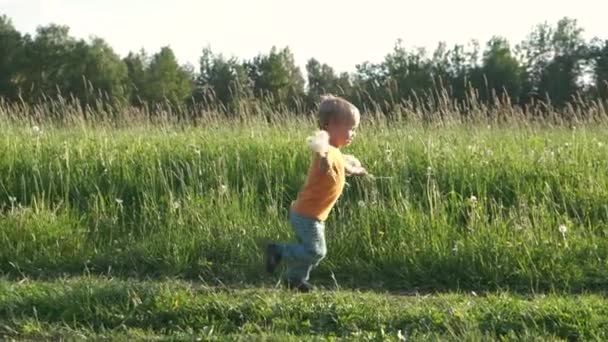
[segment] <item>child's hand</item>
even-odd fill
[[[355,157],[351,155],[344,155],[345,163],[345,171],[347,175],[350,175],[363,176],[368,174],[366,169],[362,166],[361,162]]]
[[[363,176],[368,175],[368,173],[366,169],[364,167],[360,166],[355,166],[357,167],[351,166],[347,166],[346,168],[346,172],[348,175]]]

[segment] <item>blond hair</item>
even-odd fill
[[[360,115],[358,108],[348,101],[342,98],[331,95],[324,95],[321,99],[318,112],[319,128],[324,129],[331,121],[337,121],[342,122],[345,120],[350,120],[353,125],[359,125]]]

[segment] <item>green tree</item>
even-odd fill
[[[168,47],[163,47],[157,54],[153,55],[146,73],[146,84],[143,90],[145,95],[145,99],[154,104],[167,101],[174,105],[183,104],[186,99],[192,94],[193,86],[193,81],[189,72],[178,64],[177,60],[172,50]]]
[[[508,95],[513,102],[518,102],[522,88],[522,69],[519,62],[512,53],[510,46],[507,40],[501,37],[493,37],[487,44],[487,49],[484,53],[481,72],[484,78],[483,83],[487,85],[486,92],[481,93],[482,100],[491,101],[494,95],[500,98],[504,96]]]
[[[122,60],[126,67],[128,78],[126,87],[128,87],[126,91],[129,96],[129,101],[132,105],[139,106],[145,103],[146,72],[149,64],[149,58],[143,48],[140,52],[136,53],[131,52]]]
[[[431,61],[427,57],[424,49],[418,49],[414,51],[409,51],[404,47],[399,39],[392,52],[385,57],[384,63],[389,85],[387,97],[394,103],[399,102],[404,99],[408,100],[413,98],[417,95],[427,94],[433,88],[432,69]]]
[[[387,93],[388,81],[388,77],[385,63],[378,63],[364,62],[356,65],[356,71],[353,77],[353,100],[355,105],[365,110],[370,110],[386,112],[390,109],[388,91]]]
[[[598,96],[604,99],[608,99],[608,40],[604,40],[603,42],[597,41],[593,49],[592,55],[593,61],[593,72],[594,84],[597,91]]]
[[[90,42],[80,41],[76,44],[71,54],[71,58],[68,62],[70,72],[67,81],[67,88],[65,91],[75,96],[84,104],[91,104],[100,99],[104,102],[125,102],[128,98],[128,91],[127,87],[128,75],[127,68],[120,58],[104,40],[99,38],[93,38]]]
[[[229,109],[235,109],[230,107],[234,106],[239,99],[249,99],[252,95],[252,82],[249,78],[246,68],[234,57],[227,59],[222,54],[215,55],[210,48],[205,48],[200,59],[199,73],[196,82],[196,87],[194,96],[197,101],[207,103],[218,101]]]
[[[16,99],[18,95],[18,88],[23,79],[20,73],[20,63],[23,57],[24,41],[20,33],[14,27],[10,19],[3,14],[0,18],[0,96],[12,100]]]
[[[288,47],[278,51],[276,47],[272,47],[270,53],[266,55],[261,54],[253,58],[252,60],[245,63],[250,78],[253,82],[254,95],[264,97],[270,96],[274,100],[275,104],[286,104],[294,108],[304,96],[304,79],[300,70],[295,64],[294,57]]]
[[[306,66],[308,82],[307,87],[307,101],[309,108],[313,108],[319,100],[322,95],[327,94],[331,94],[348,98],[352,96],[352,86],[349,74],[347,73],[336,74],[333,68],[324,63],[322,64],[314,58],[312,58],[307,62]]]
[[[24,91],[30,100],[35,101],[39,101],[47,97],[54,98],[63,93],[65,89],[69,89],[72,71],[70,62],[77,44],[76,40],[69,36],[69,27],[52,24],[45,27],[39,27],[33,40],[26,40],[24,51],[24,61],[23,74],[25,78],[24,87]]]
[[[552,103],[558,106],[564,106],[575,94],[581,90],[582,67],[586,60],[586,43],[582,36],[583,30],[578,26],[577,21],[566,17],[557,22],[555,29],[546,23],[538,24],[523,43],[521,49],[524,53],[524,63],[526,76],[528,83],[524,85],[527,92],[531,93],[528,97],[534,97],[542,99],[549,98]]]

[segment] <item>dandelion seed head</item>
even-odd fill
[[[329,135],[325,130],[320,130],[313,136],[307,137],[307,143],[310,149],[315,152],[321,154],[326,153],[329,149]]]
[[[561,224],[558,229],[561,234],[564,235],[567,231],[568,230],[566,225],[565,224]]]
[[[228,186],[224,184],[221,184],[218,189],[219,193],[221,194],[225,194],[228,190]]]

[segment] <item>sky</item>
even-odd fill
[[[267,53],[273,45],[280,47],[289,46],[299,66],[303,67],[312,56],[339,71],[355,71],[355,66],[363,61],[379,62],[392,50],[397,40],[401,39],[405,47],[425,47],[431,53],[441,40],[451,45],[476,39],[483,43],[494,35],[506,36],[512,44],[521,42],[536,24],[546,21],[553,24],[565,16],[577,19],[587,38],[598,37],[608,39],[608,0],[459,0],[376,0],[372,1],[342,0],[214,0],[0,0],[0,14],[8,15],[19,32],[34,34],[37,27],[53,23],[70,26],[70,35],[80,38],[95,36],[103,38],[122,56],[143,48],[149,53],[154,53],[164,46],[170,46],[182,64],[190,63],[197,68],[203,47],[208,47],[227,56],[249,59],[260,53]]]

